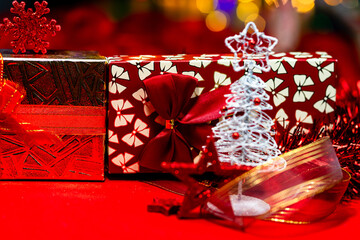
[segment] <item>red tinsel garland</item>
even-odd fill
[[[314,124],[312,129],[307,133],[303,133],[301,124],[298,126],[293,134],[290,134],[290,129],[287,129],[280,134],[281,138],[277,140],[282,152],[286,152],[297,147],[310,143],[323,136],[328,136],[331,138],[341,166],[350,173],[352,177],[347,190],[342,200],[349,200],[359,198],[360,186],[360,137],[359,133],[360,121],[359,109],[360,105],[360,98],[358,94],[350,94],[345,98],[347,99],[338,101],[335,111],[335,123],[326,128],[322,122],[318,122]]]

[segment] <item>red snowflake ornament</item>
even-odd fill
[[[18,3],[16,0],[12,3],[14,7],[10,9],[11,13],[17,14],[19,16],[14,17],[12,23],[8,18],[4,18],[4,23],[0,25],[0,29],[4,36],[9,36],[13,39],[10,43],[13,48],[13,52],[16,53],[20,52],[25,53],[27,48],[33,49],[36,54],[40,51],[44,54],[46,53],[49,46],[49,42],[45,40],[48,36],[55,36],[57,32],[61,30],[60,25],[56,25],[56,20],[52,19],[49,21],[43,15],[47,14],[51,11],[47,7],[48,3],[44,0],[41,4],[38,2],[34,2],[35,12],[31,8],[25,9],[25,2]]]

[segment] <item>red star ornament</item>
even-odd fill
[[[49,42],[45,40],[48,36],[55,36],[57,32],[61,30],[60,25],[56,25],[56,20],[52,19],[49,21],[43,15],[47,14],[51,11],[47,7],[48,3],[44,0],[41,4],[38,2],[34,2],[35,12],[31,8],[25,9],[25,2],[18,3],[16,0],[12,3],[14,7],[10,9],[11,13],[17,14],[19,16],[14,17],[12,22],[7,18],[3,19],[4,24],[0,24],[0,30],[4,36],[9,36],[13,39],[10,43],[13,48],[13,52],[17,54],[20,50],[24,54],[26,51],[26,47],[32,49],[36,53],[40,52],[44,54],[46,53],[49,46]]]
[[[147,208],[148,212],[154,212],[161,213],[167,216],[174,214],[175,214],[179,211],[180,205],[181,205],[179,201],[175,199],[161,199],[155,198],[153,201],[153,203],[148,205]]]
[[[251,167],[245,166],[233,166],[229,164],[220,162],[218,158],[213,138],[209,136],[205,147],[198,163],[185,163],[173,162],[171,163],[165,162],[161,165],[165,170],[171,173],[188,186],[187,190],[185,193],[183,201],[177,214],[179,218],[187,218],[199,216],[199,210],[213,194],[217,189],[211,184],[204,184],[196,180],[195,176],[210,172],[221,177],[220,181],[216,182],[217,187],[221,187],[239,175],[251,169]]]

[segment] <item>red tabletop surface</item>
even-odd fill
[[[231,239],[288,239],[356,239],[359,234],[360,211],[360,201],[353,201],[349,203],[339,205],[337,209],[332,215],[320,222],[308,225],[293,225],[261,221],[257,221],[243,231],[217,224],[213,221],[202,219],[180,220],[175,216],[168,217],[158,213],[147,213],[147,205],[152,202],[154,197],[165,198],[182,198],[179,196],[143,182],[132,180],[108,180],[104,182],[64,182],[32,181],[0,181],[0,239],[148,239]]]

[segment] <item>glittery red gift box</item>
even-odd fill
[[[109,157],[108,162],[110,173],[125,173],[148,172],[139,161],[147,144],[165,128],[165,121],[161,119],[149,100],[143,81],[160,74],[175,73],[194,77],[199,80],[191,98],[195,99],[200,95],[228,85],[243,76],[244,72],[234,72],[231,65],[232,55],[187,55],[181,54],[169,56],[153,56],[149,55],[137,56],[117,56],[109,59],[109,80],[108,139],[109,143],[108,150]],[[277,122],[278,127],[295,130],[297,125],[301,124],[304,132],[311,128],[315,122],[319,121],[329,124],[332,120],[335,104],[337,77],[337,61],[325,52],[306,53],[302,52],[292,52],[288,53],[278,53],[270,56],[271,71],[267,72],[253,71],[266,82],[266,89],[270,96],[269,102],[274,108],[267,113]],[[154,161],[159,161],[158,156],[154,156]]]
[[[2,50],[4,79],[13,82],[26,92],[25,97],[14,113],[14,117],[22,124],[28,123],[59,138],[59,142],[54,144],[30,145],[18,134],[0,132],[0,179],[55,179],[78,180],[104,180],[105,106],[105,85],[106,59],[95,52],[50,52],[46,55],[14,54],[6,50]]]

